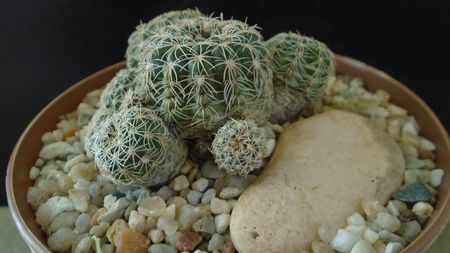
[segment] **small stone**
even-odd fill
[[[403,202],[396,200],[392,200],[388,202],[387,209],[390,214],[397,217],[398,216],[406,210],[407,210],[407,206]]]
[[[203,195],[202,200],[201,198],[201,203],[205,204],[210,203],[212,199],[216,197],[216,190],[211,188],[212,189],[208,189]]]
[[[147,197],[142,200],[138,208],[138,211],[142,214],[146,216],[159,217],[164,211],[166,207],[166,204],[162,198],[158,196],[153,196],[155,197]]]
[[[231,208],[227,201],[219,199],[220,198],[213,198],[210,205],[211,211],[214,214],[222,214],[226,213],[226,214],[230,213],[231,209]]]
[[[219,195],[220,198],[225,199],[237,198],[241,193],[240,189],[232,187],[226,187],[224,188],[223,188]]]
[[[71,199],[74,205],[76,210],[82,212],[86,212],[88,209],[89,202],[90,196],[87,191],[88,190],[78,189],[73,189],[69,190],[69,199]]]
[[[381,212],[385,212],[386,210],[384,206],[380,204],[378,200],[364,200],[361,205],[362,208],[364,212],[369,219],[374,219],[376,218],[378,213]]]
[[[409,170],[414,170],[423,168],[425,166],[425,162],[421,160],[414,157],[408,157],[405,159],[406,165],[406,169]]]
[[[199,179],[192,183],[192,189],[193,189],[200,192],[204,192],[208,187],[209,183],[207,179],[205,178],[199,178]]]
[[[222,190],[224,186],[225,188],[226,183],[224,178],[222,177],[215,179],[213,185],[213,189],[217,191],[216,192],[220,193]]]
[[[169,245],[159,243],[151,245],[148,252],[151,253],[178,253],[177,249],[174,247]]]
[[[436,149],[436,145],[430,141],[424,138],[421,138],[420,145],[421,148],[428,151],[434,151]]]
[[[403,225],[400,231],[400,235],[408,242],[410,243],[420,234],[422,229],[421,228],[420,224],[416,221],[415,220],[404,224]]]
[[[207,215],[202,217],[195,222],[192,227],[195,233],[196,232],[197,233],[211,235],[215,233],[216,231],[215,226],[215,222],[214,218],[210,215]]]
[[[100,238],[103,237],[103,236],[109,227],[109,223],[103,222],[102,221],[99,225],[95,225],[92,227],[91,228],[89,232],[92,235],[94,235]]]
[[[391,232],[395,232],[399,230],[401,226],[401,224],[400,220],[396,217],[388,213],[384,212],[379,212],[375,221],[375,222],[385,229]]]
[[[360,239],[360,237],[346,230],[342,229],[338,229],[336,236],[332,241],[330,245],[334,249],[340,252],[350,252],[353,247]]]
[[[162,242],[164,240],[165,236],[163,231],[159,229],[153,229],[149,232],[149,236],[151,240],[154,244]]]
[[[211,160],[207,160],[202,164],[200,169],[201,173],[203,176],[208,178],[213,179],[221,178],[225,176],[225,174],[223,171],[219,170],[217,165]]]
[[[398,242],[404,245],[406,243],[405,239],[396,234],[390,232],[386,230],[383,230],[378,233],[380,237],[380,241],[381,240],[386,243],[391,242]]]
[[[350,253],[376,253],[375,249],[367,242],[363,240],[361,240],[355,244]]]
[[[218,249],[222,248],[225,241],[225,238],[221,235],[218,233],[214,233],[216,234],[213,234],[209,242],[208,247],[208,251],[218,250]]]
[[[177,219],[179,225],[180,231],[183,231],[191,229],[195,221],[201,217],[203,213],[201,208],[199,207],[195,207],[189,204],[184,204],[186,205],[181,206]]]
[[[444,176],[444,171],[441,169],[435,169],[431,171],[431,186],[435,187],[436,189],[441,184],[443,176]]]
[[[176,196],[176,193],[171,187],[167,186],[163,186],[156,192],[156,196],[162,197],[161,198],[165,201],[166,201],[171,197]]]
[[[175,247],[178,240],[181,235],[181,232],[177,232],[172,235],[166,235],[165,238],[165,243],[167,244]]]
[[[124,228],[117,232],[114,241],[116,248],[116,253],[147,253],[148,247],[150,243],[149,239],[143,234],[133,230],[129,228]]]
[[[178,239],[176,243],[176,248],[180,251],[193,251],[197,246],[203,240],[202,236],[194,232],[190,231],[184,231]]]
[[[313,253],[334,253],[334,251],[330,246],[330,245],[320,241],[313,241],[311,244],[311,249]]]
[[[176,213],[176,205],[174,204],[170,204],[170,206],[169,204],[161,215],[161,217],[165,217],[173,219],[175,219]]]
[[[132,211],[136,210],[137,206],[137,203],[134,201],[132,201],[126,209],[124,214],[124,218],[125,220],[129,220],[130,215]]]
[[[63,168],[63,169],[65,172],[69,172],[70,171],[72,167],[78,164],[86,161],[86,157],[83,153],[72,158],[66,162]]]
[[[51,234],[59,229],[64,227],[72,229],[74,228],[76,220],[78,216],[78,212],[63,212],[55,217],[51,223],[49,230]]]
[[[123,214],[125,210],[125,209],[129,204],[129,203],[126,199],[122,197],[115,201],[113,205],[108,208],[106,212],[100,215],[97,220],[99,222],[103,222],[112,223],[115,219],[120,218]]]
[[[319,237],[322,241],[329,244],[333,239],[336,235],[336,231],[331,228],[327,226],[321,226],[318,231]]]
[[[50,250],[58,252],[64,252],[68,251],[71,247],[72,246],[72,242],[76,239],[76,235],[75,233],[72,229],[68,228],[61,228],[49,237],[47,241]]]
[[[134,210],[130,212],[130,214],[128,223],[130,228],[136,231],[136,232],[143,233],[145,228],[146,219],[145,216],[138,212]]]
[[[363,237],[364,240],[372,245],[379,239],[379,237],[378,233],[375,232],[369,229],[368,229],[364,232]]]
[[[413,203],[421,201],[429,201],[431,200],[433,196],[432,195],[424,184],[420,182],[415,182],[409,185],[408,185],[394,193],[393,196],[394,198],[406,203]]]
[[[217,233],[224,233],[228,228],[230,224],[230,218],[231,218],[230,214],[229,214],[223,213],[225,214],[220,214],[216,216],[215,215],[214,221],[215,229]]]
[[[155,217],[149,216],[146,220],[144,232],[148,233],[150,230],[156,228],[157,219],[159,218]]]
[[[183,164],[180,169],[180,173],[185,175],[189,173],[194,166],[193,162],[189,160],[186,160]]]
[[[412,211],[419,219],[422,222],[426,221],[431,215],[434,209],[432,205],[428,203],[424,202],[418,202],[413,206]]]
[[[193,168],[189,173],[187,176],[187,178],[189,182],[190,183],[191,183],[198,177],[196,176],[201,176],[198,173],[198,168],[196,167],[197,168]]]
[[[361,237],[362,237],[364,233],[368,228],[367,226],[363,225],[349,225],[344,229],[351,232],[353,232],[352,233]]]
[[[112,224],[107,230],[106,233],[106,237],[109,241],[110,242],[114,244],[114,239],[117,232],[125,228],[129,228],[128,224],[125,220],[121,219],[116,219]]]
[[[358,213],[354,213],[354,214],[347,218],[347,223],[350,225],[365,225],[365,221],[364,217],[363,217]]]
[[[184,189],[189,187],[189,182],[186,176],[184,175],[180,175],[174,179],[172,183],[173,183],[173,189],[176,191],[180,191]]]
[[[395,242],[391,242],[387,244],[385,251],[385,253],[399,253],[404,247],[401,243]]]
[[[69,198],[65,197],[56,196],[49,199],[41,206],[37,209],[36,214],[36,222],[40,225],[42,226],[50,224],[53,219],[59,214],[63,212],[68,212],[76,210],[72,202]]]
[[[101,253],[114,253],[114,246],[110,244],[105,244],[101,246]]]
[[[221,253],[235,253],[236,251],[236,250],[232,242],[232,241],[229,240],[225,242],[222,248],[222,249]]]
[[[73,151],[73,147],[69,144],[65,142],[61,141],[57,142],[56,142],[45,145],[41,150],[39,154],[39,158],[40,157],[47,160],[52,160],[58,157],[63,158]]]
[[[162,216],[158,218],[157,224],[157,228],[162,230],[164,231],[166,235],[170,236],[175,234],[177,231],[178,227],[178,223],[172,218]]]
[[[29,172],[29,179],[34,180],[40,175],[40,171],[39,168],[35,167],[32,167]]]
[[[386,246],[384,242],[380,240],[376,241],[373,245],[373,247],[377,253],[385,253]]]
[[[203,194],[201,192],[193,190],[191,190],[187,195],[187,199],[190,204],[195,205],[199,203],[201,199]]]
[[[92,163],[80,163],[71,167],[70,171],[68,174],[73,180],[75,182],[81,180],[90,181],[95,178],[98,172],[97,171],[94,164]]]
[[[92,245],[92,239],[89,237],[84,237],[84,238],[80,240],[74,250],[74,253],[89,253]]]
[[[91,226],[96,225],[99,223],[98,218],[103,215],[103,214],[107,212],[107,209],[103,207],[95,211],[95,213],[91,215],[91,219],[90,224]]]
[[[82,234],[88,232],[90,225],[89,223],[91,218],[89,214],[83,213],[78,216],[75,222],[75,227],[74,231],[79,234]]]

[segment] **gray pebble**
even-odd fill
[[[187,199],[190,204],[194,205],[198,204],[201,199],[203,194],[201,192],[193,190],[189,191],[189,192],[187,196]]]
[[[201,198],[201,203],[205,204],[210,203],[211,200],[215,197],[216,197],[216,190],[211,188],[212,189],[207,190],[203,195],[202,200]]]
[[[211,160],[208,160],[202,164],[201,167],[201,174],[205,177],[209,178],[214,179],[220,178],[225,176],[225,174],[223,171],[219,170],[217,165]]]
[[[148,252],[151,253],[178,253],[177,249],[174,247],[169,245],[163,244],[154,244],[150,246]]]

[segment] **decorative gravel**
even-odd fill
[[[29,176],[34,182],[34,186],[28,188],[27,201],[36,212],[36,221],[47,235],[49,248],[56,252],[140,252],[159,253],[196,252],[231,253],[235,252],[229,233],[230,215],[238,196],[258,177],[252,174],[246,177],[230,176],[219,170],[211,159],[201,164],[187,160],[177,176],[169,184],[156,188],[117,186],[101,175],[91,159],[85,154],[83,142],[88,122],[98,107],[101,90],[95,90],[87,95],[76,111],[60,117],[56,130],[46,133],[42,137],[43,147],[35,164],[30,170]],[[355,112],[365,116],[393,137],[399,144],[406,160],[404,184],[385,207],[373,199],[361,203],[362,213],[356,213],[348,218],[348,226],[337,231],[322,226],[318,231],[321,241],[313,242],[309,252],[318,253],[334,252],[369,253],[396,253],[417,237],[432,214],[438,187],[441,183],[444,172],[435,165],[435,144],[420,135],[420,128],[413,116],[408,115],[406,110],[389,102],[389,94],[381,90],[372,93],[367,91],[361,79],[342,76],[332,79],[323,97],[303,111],[302,116],[307,117],[334,108]],[[278,134],[282,131],[283,126],[273,125],[272,129]]]

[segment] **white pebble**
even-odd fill
[[[153,229],[149,232],[149,236],[153,244],[155,244],[163,241],[165,237],[164,232],[160,229]]]
[[[402,228],[400,232],[401,236],[408,242],[410,243],[411,242],[419,235],[421,231],[421,227],[419,223],[415,220],[414,220],[407,223],[403,224]]]
[[[421,221],[426,221],[431,215],[434,209],[432,205],[426,202],[418,202],[413,206],[412,211],[412,212],[416,214],[416,215],[420,220]]]
[[[399,253],[404,247],[401,243],[397,242],[391,242],[387,244],[385,251],[385,253]]]
[[[166,204],[162,198],[158,196],[153,196],[155,197],[147,197],[142,200],[138,208],[138,211],[144,215],[147,216],[159,217],[164,211],[166,207]]]
[[[110,226],[109,223],[103,222],[102,222],[98,225],[93,225],[89,231],[89,233],[92,235],[94,235],[100,238],[103,236],[109,227]]]
[[[72,202],[69,198],[65,197],[56,196],[47,200],[47,202],[45,203],[37,209],[36,214],[36,222],[40,225],[42,226],[50,224],[51,221],[59,214],[63,212],[68,211],[67,212],[75,210],[74,206]]]
[[[213,214],[217,214],[230,213],[231,209],[231,208],[227,201],[219,199],[220,198],[213,198],[211,201],[210,207],[211,211]]]
[[[187,196],[187,199],[190,204],[195,205],[199,203],[201,199],[203,194],[200,192],[195,190],[190,190]]]
[[[375,221],[376,223],[385,229],[391,232],[395,232],[399,230],[401,226],[401,224],[400,220],[396,217],[388,213],[384,212],[379,212]]]
[[[361,240],[355,244],[350,253],[376,253],[375,249],[367,242],[363,240]]]
[[[114,246],[110,244],[105,244],[101,246],[101,253],[114,253]],[[99,251],[98,253],[100,253]]]
[[[263,156],[264,157],[269,157],[272,153],[275,147],[276,143],[275,139],[271,139],[267,140],[264,151]]]
[[[342,229],[338,229],[336,236],[331,242],[331,247],[336,250],[340,252],[350,252],[353,247],[360,239],[360,237],[346,230]]]
[[[404,245],[406,243],[405,239],[398,235],[393,233],[386,230],[383,230],[378,233],[380,237],[380,241],[381,240],[384,242],[398,242]]]
[[[227,187],[223,188],[219,195],[220,198],[225,199],[229,199],[238,197],[241,193],[240,189],[233,187]]]
[[[63,212],[54,218],[50,225],[49,231],[52,232],[54,232],[61,228],[65,227],[73,229],[75,222],[78,216],[78,212]]]
[[[375,232],[369,229],[368,229],[364,232],[363,239],[372,245],[373,244],[379,239],[379,237],[378,233]]]
[[[207,179],[205,178],[199,178],[199,179],[192,183],[192,189],[193,189],[200,192],[204,192],[208,187],[209,183]]]
[[[173,180],[173,189],[176,191],[180,191],[184,189],[189,187],[189,182],[186,176],[185,175],[181,175],[177,177]]]
[[[177,219],[179,225],[180,231],[184,231],[190,229],[192,229],[191,228],[195,221],[201,217],[203,213],[201,208],[199,207],[193,207],[193,206],[189,204],[184,204],[186,205],[181,206]]]
[[[442,179],[444,175],[444,171],[441,169],[435,169],[431,171],[431,185],[436,188],[437,187],[441,185]]]
[[[100,186],[97,182],[93,182],[93,183],[89,185],[88,190],[89,195],[93,198],[95,198],[99,196],[101,191],[100,190]]]
[[[406,121],[403,126],[402,129],[402,134],[406,133],[410,133],[410,134],[418,136],[416,135],[418,135],[418,131],[415,127],[410,121]]]
[[[364,233],[368,228],[366,225],[349,225],[344,229],[351,232],[353,232],[352,233],[361,237],[362,237]]]
[[[230,214],[220,214],[216,216],[215,215],[214,221],[216,233],[224,233],[228,228],[230,224]]]
[[[175,219],[176,213],[176,205],[174,204],[170,204],[170,206],[169,204],[161,215],[161,217],[165,217],[173,219]]]
[[[331,228],[327,226],[321,226],[318,231],[319,237],[322,241],[329,244],[333,239],[336,235],[336,231]]]
[[[90,250],[92,245],[92,241],[90,237],[84,237],[84,238],[80,240],[75,248],[74,253],[87,253],[91,252]]]
[[[72,242],[76,239],[76,235],[73,231],[72,229],[66,228],[61,228],[49,237],[47,241],[50,250],[58,252],[63,252],[67,251],[71,248],[72,244]]]
[[[208,244],[208,251],[210,251],[217,250],[222,248],[225,241],[225,238],[221,235],[217,233],[216,233],[214,234],[213,234]]]
[[[116,219],[120,218],[124,211],[128,206],[129,205],[129,201],[122,197],[114,202],[114,204],[107,209],[107,211],[98,218],[98,222],[104,222],[111,223]]]
[[[73,147],[69,144],[65,142],[59,141],[60,142],[51,143],[44,146],[41,150],[39,154],[39,158],[40,157],[47,160],[52,160],[58,157],[62,158],[66,156],[73,151]]]
[[[80,189],[73,189],[69,190],[69,199],[71,199],[74,205],[76,210],[82,212],[86,212],[88,209],[89,202],[90,196],[87,191],[88,190]]]
[[[430,151],[434,151],[436,148],[435,144],[428,140],[429,139],[421,138],[420,143],[420,147],[425,150]]]
[[[179,232],[177,232],[172,235],[166,235],[165,238],[165,243],[171,246],[174,246],[175,247],[179,237],[181,236],[181,233]],[[165,250],[164,253],[166,253]],[[176,250],[175,252],[177,252]]]
[[[74,157],[66,162],[63,168],[65,172],[69,172],[72,167],[76,165],[85,161],[86,161],[86,156],[83,154],[81,154]]]
[[[171,236],[175,234],[178,229],[178,223],[173,219],[168,217],[164,217],[162,216],[158,218],[157,224],[157,228],[163,231],[164,231],[167,236]]]
[[[39,168],[35,167],[32,167],[29,172],[29,179],[34,180],[40,175],[40,171]]]
[[[334,253],[334,251],[330,246],[330,245],[323,242],[318,241],[314,241],[311,243],[311,247],[312,253]]]
[[[203,195],[202,200],[201,198],[201,203],[205,204],[210,203],[212,199],[216,197],[216,190],[211,188],[212,189],[208,189]]]
[[[95,168],[94,164],[92,163],[79,163],[70,168],[70,172],[67,174],[74,180],[72,181],[76,182],[80,180],[90,181],[95,178],[98,173]]]
[[[129,219],[128,222],[130,228],[136,231],[141,233],[144,232],[146,221],[146,220],[145,216],[138,212],[134,210],[133,209],[130,213]]]
[[[75,222],[75,227],[74,231],[79,234],[82,234],[88,232],[91,218],[89,214],[83,213],[78,216]]]
[[[347,218],[347,223],[350,225],[365,225],[365,221],[364,217],[359,214],[360,213],[354,213],[354,214]]]
[[[361,205],[362,208],[364,212],[369,219],[374,219],[376,218],[378,213],[381,212],[385,212],[386,210],[384,206],[380,204],[378,200],[364,200]]]

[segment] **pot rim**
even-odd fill
[[[17,202],[13,194],[12,175],[13,166],[17,158],[15,154],[19,146],[22,145],[26,134],[41,116],[58,101],[84,83],[89,81],[95,78],[99,75],[107,73],[114,69],[119,69],[125,67],[125,61],[110,65],[98,71],[79,81],[67,89],[56,97],[39,112],[27,126],[14,147],[7,166],[7,171],[5,179],[6,183],[7,203],[19,233],[33,252],[50,252],[47,247],[31,231],[26,224],[18,209]],[[433,214],[434,219],[426,225],[417,238],[405,248],[402,252],[414,252],[411,250],[424,250],[429,248],[434,242],[445,227],[450,217],[450,193],[441,197],[439,200],[443,208]],[[350,65],[354,68],[372,72],[393,83],[397,86],[404,92],[416,100],[419,105],[433,120],[444,136],[444,142],[446,146],[450,147],[450,141],[448,133],[439,119],[426,103],[422,99],[406,86],[384,72],[362,62],[346,56],[335,54],[337,64],[341,63]],[[428,234],[434,234],[431,238]]]

